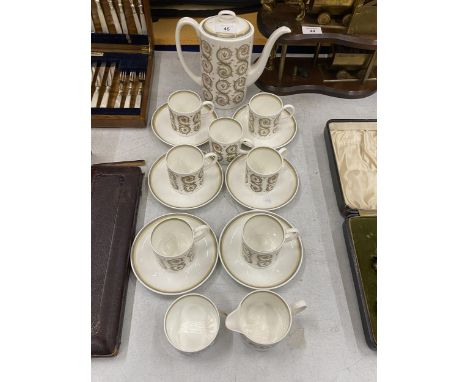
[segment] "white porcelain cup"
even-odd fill
[[[298,301],[290,306],[286,302],[279,294],[268,290],[256,290],[246,295],[236,309],[227,316],[225,324],[228,329],[241,333],[247,340],[251,344],[260,350],[267,349],[278,343],[286,337],[290,330],[294,316],[304,310],[307,306],[304,300]]]
[[[189,136],[195,134],[200,130],[202,114],[207,114],[207,112],[203,111],[202,112],[203,106],[207,106],[211,113],[214,109],[214,104],[210,101],[202,101],[200,96],[195,92],[188,90],[179,90],[172,93],[169,97],[167,102],[169,111],[172,128],[178,133],[183,136]]]
[[[246,163],[245,182],[250,189],[255,192],[269,192],[273,190],[278,180],[280,171],[283,167],[284,162],[283,157],[287,150],[285,147],[278,150],[268,147],[261,146],[251,150],[247,156]]]
[[[253,96],[250,100],[248,105],[249,107],[249,131],[259,138],[266,138],[276,133],[278,130],[282,112],[286,111],[289,117],[295,114],[295,110],[294,106],[289,104],[283,105],[281,98],[271,93],[262,92]]]
[[[150,240],[151,249],[156,256],[160,263],[165,269],[173,271],[180,271],[189,265],[193,260],[195,254],[194,249],[195,242],[201,240],[211,229],[206,225],[202,225],[194,229],[185,220],[174,217],[170,217],[156,225],[151,233]]]
[[[284,244],[298,237],[299,231],[295,228],[285,229],[279,220],[273,216],[266,213],[258,213],[247,219],[244,225],[242,233],[242,251],[244,259],[252,266],[260,269],[268,267],[276,260]]]
[[[212,121],[209,128],[209,135],[210,149],[218,155],[218,161],[222,164],[228,164],[240,154],[246,154],[254,147],[254,143],[249,139],[243,137],[243,127],[236,119],[224,117],[226,118],[219,118]],[[247,150],[243,149],[242,146],[246,147]]]
[[[205,154],[197,147],[189,145],[181,145],[171,148],[166,155],[166,162],[170,183],[175,190],[183,194],[190,194],[200,189],[204,182],[204,170],[214,165],[217,161],[217,155],[214,153],[209,153]]]
[[[214,303],[208,298],[200,294],[192,293],[181,296],[174,301],[167,310],[164,319],[164,329],[166,337],[170,344],[178,350],[185,353],[196,353],[206,348],[212,344],[217,336],[220,328],[220,312]]]

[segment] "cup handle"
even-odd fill
[[[295,107],[293,105],[289,104],[283,106],[283,111],[286,111],[289,115],[282,118],[287,118],[292,117],[295,113]]]
[[[243,138],[240,142],[239,153],[242,154],[246,154],[252,149],[256,146],[255,145],[253,141],[247,138]],[[242,149],[242,146],[244,146],[248,147],[248,150],[246,150]]]
[[[307,305],[305,301],[303,300],[299,300],[290,306],[293,317],[307,308]]]
[[[290,241],[296,238],[299,234],[299,230],[295,228],[289,228],[291,229],[287,229],[286,232],[284,241],[285,243]]]
[[[218,160],[217,154],[213,152],[211,152],[204,155],[204,162],[209,161],[208,163],[204,164],[204,169],[207,169],[214,165]]]
[[[196,242],[200,240],[206,236],[206,235],[210,230],[209,226],[205,225],[201,225],[193,230],[194,232],[194,242]]]
[[[201,113],[204,114],[208,114],[213,112],[214,110],[214,106],[213,102],[209,101],[204,101],[203,103],[202,101]],[[204,108],[202,107],[207,106],[209,110],[205,112],[203,110]]]
[[[284,157],[287,151],[287,148],[285,147],[283,147],[279,149],[278,152],[282,157]]]

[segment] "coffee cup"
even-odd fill
[[[284,161],[283,156],[287,150],[285,147],[278,150],[268,147],[261,146],[252,149],[248,154],[246,160],[245,182],[250,189],[255,192],[269,192],[273,190],[279,178],[279,173],[283,166]]]
[[[214,110],[214,104],[210,101],[202,101],[199,95],[193,91],[185,90],[179,90],[174,92],[169,96],[167,104],[168,106],[172,128],[179,134],[183,136],[189,136],[195,134],[200,130],[202,114],[208,113],[202,110],[206,105],[210,113]]]
[[[218,118],[211,122],[209,129],[209,135],[210,149],[218,155],[218,161],[222,164],[228,164],[240,154],[245,154],[254,147],[254,143],[249,138],[243,138],[243,129],[241,124],[234,119],[225,117],[226,118]],[[243,149],[242,146],[248,147],[248,150]]]
[[[154,227],[150,237],[150,243],[152,251],[156,256],[160,263],[165,269],[173,271],[180,271],[189,265],[193,260],[195,254],[194,249],[195,243],[203,238],[211,229],[206,225],[202,225],[194,229],[183,219],[173,217],[162,221]]]
[[[266,213],[259,213],[248,218],[244,225],[242,233],[242,251],[244,259],[254,268],[262,269],[268,267],[274,262],[285,243],[297,238],[299,231],[295,228],[285,229],[278,219]]]
[[[217,155],[214,153],[209,153],[205,154],[197,147],[190,145],[181,145],[171,148],[166,155],[166,162],[170,183],[175,190],[183,194],[190,194],[200,189],[204,182],[204,170],[214,165],[217,161]]]
[[[305,301],[300,300],[290,306],[279,294],[268,290],[256,290],[246,295],[236,309],[227,316],[225,324],[228,329],[241,333],[247,340],[251,344],[260,350],[268,349],[281,341],[286,337],[290,330],[294,316],[307,308]]]
[[[262,92],[253,96],[250,100],[248,105],[249,107],[249,122],[248,120],[249,131],[257,137],[262,138],[267,138],[276,133],[278,130],[282,112],[285,111],[288,113],[288,117],[292,116],[295,112],[294,106],[289,104],[283,105],[281,98],[271,93]]]

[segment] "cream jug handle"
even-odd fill
[[[188,67],[183,57],[182,52],[180,40],[180,32],[182,28],[186,25],[192,26],[195,30],[199,39],[200,38],[199,27],[198,22],[193,19],[189,17],[182,17],[178,22],[176,28],[175,36],[176,42],[176,47],[178,56],[183,68],[192,80],[200,86],[202,86],[201,76],[196,76]]]
[[[303,300],[299,300],[290,306],[293,317],[307,308],[307,305],[305,301]]]

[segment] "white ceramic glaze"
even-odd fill
[[[303,253],[303,249],[301,240],[299,236],[283,244],[279,253],[276,261],[272,262],[271,266],[261,269],[255,268],[246,262],[242,254],[242,235],[245,222],[251,217],[259,213],[264,213],[264,211],[255,210],[245,212],[238,215],[229,221],[224,228],[221,234],[219,242],[219,251],[222,264],[226,271],[235,281],[244,286],[254,289],[276,289],[288,283],[297,273],[302,263]],[[276,218],[281,224],[284,230],[292,229],[293,227],[288,221],[276,214],[268,211],[268,215]]]
[[[193,194],[198,192],[202,189],[205,182],[205,171],[217,163],[217,155],[213,153],[204,154],[198,147],[190,145],[180,145],[172,148],[166,153],[166,165],[168,173],[169,181],[174,190],[182,194]]]
[[[243,129],[241,124],[237,121],[231,118],[219,118],[211,122],[209,129],[209,135],[210,149],[218,155],[218,161],[222,164],[228,164],[240,154],[246,154],[254,145],[251,140],[243,137]],[[241,148],[245,146],[248,150]]]
[[[205,170],[204,181],[203,186],[196,192],[184,194],[175,191],[170,182],[165,158],[165,154],[152,164],[148,176],[148,184],[151,194],[162,204],[170,208],[187,210],[201,207],[211,202],[221,191],[223,184],[223,173],[221,167],[218,163]]]
[[[214,104],[210,101],[205,101],[203,102],[198,94],[189,90],[179,90],[172,93],[168,98],[168,102],[167,102],[172,129],[178,134],[182,136],[188,136],[196,134],[201,129],[202,123],[202,113],[209,113],[214,110]]]
[[[250,293],[244,297],[237,308],[226,317],[226,327],[231,330],[240,333],[246,337],[250,343],[260,349],[265,349],[269,348],[283,340],[289,332],[292,324],[293,316],[307,308],[305,301],[301,300],[289,306],[283,298],[277,293],[267,290],[258,290]]]
[[[156,293],[166,295],[178,295],[190,292],[205,282],[213,272],[215,268],[218,256],[217,251],[217,240],[212,228],[207,235],[194,244],[194,251],[195,255],[191,264],[180,271],[176,272],[171,272],[162,267],[160,263],[155,256],[151,247],[151,234],[155,226],[159,223],[169,218],[175,217],[183,219],[194,229],[201,226],[208,225],[205,221],[200,218],[193,215],[181,213],[169,214],[156,218],[144,226],[135,237],[131,250],[130,258],[132,270],[139,281],[148,289]]]
[[[259,139],[264,140],[277,134],[279,130],[281,118],[287,118],[294,115],[295,110],[294,106],[289,104],[283,105],[281,98],[271,93],[260,92],[253,96],[250,100],[248,106],[249,110],[248,127],[249,132]],[[286,111],[286,115],[282,114]]]
[[[254,209],[271,210],[275,210],[284,206],[291,202],[297,194],[299,187],[299,177],[296,170],[288,160],[284,158],[284,165],[280,171],[278,181],[274,189],[270,192],[255,192],[245,185],[246,161],[246,155],[241,155],[231,162],[227,168],[225,173],[226,187],[228,191],[235,200],[242,205],[248,208]]]
[[[199,23],[190,17],[184,17],[178,21],[175,34],[176,46],[179,59],[184,69],[191,79],[201,86],[205,100],[213,101],[218,108],[225,109],[236,107],[244,101],[247,87],[254,83],[261,75],[268,60],[270,52],[278,38],[283,35],[291,32],[290,28],[283,26],[273,32],[266,43],[261,56],[255,64],[251,65],[251,57],[253,42],[254,28],[252,24],[246,20],[236,16],[234,12],[225,10],[216,15],[205,19]],[[183,58],[180,40],[180,30],[187,25],[194,28],[200,40],[201,64],[201,76],[194,74],[188,67]]]
[[[208,297],[195,293],[192,293],[181,296],[173,301],[167,310],[164,319],[164,329],[166,337],[170,344],[180,351],[187,353],[193,353],[201,351],[211,345],[215,339],[220,329],[220,314],[215,304]]]
[[[258,137],[254,133],[250,132],[248,127],[249,111],[248,104],[241,107],[234,113],[233,118],[240,122],[244,129],[244,136],[254,142],[254,146],[266,146],[274,148],[279,148],[285,146],[293,140],[297,132],[297,124],[294,116],[290,115],[288,111],[283,111],[279,120],[279,124],[276,133],[263,138]]]
[[[214,110],[210,112],[206,106],[202,108],[201,119],[201,129],[195,134],[187,136],[183,136],[176,132],[172,127],[167,102],[154,111],[151,121],[151,125],[153,132],[159,140],[167,144],[173,146],[184,144],[187,144],[196,146],[200,146],[208,142],[208,128],[211,122],[217,118],[217,114]]]
[[[287,150],[286,148],[281,148],[278,150],[264,146],[256,147],[250,151],[247,155],[246,161],[245,182],[249,189],[257,193],[268,193],[274,190],[277,183],[281,181],[280,176],[280,171],[283,167],[284,163],[283,157]]]
[[[171,217],[157,224],[153,229],[150,240],[151,248],[163,267],[169,271],[180,271],[191,264],[195,255],[194,246],[195,242],[201,240],[210,230],[209,226],[203,225],[193,229],[185,220],[175,217]]]
[[[248,264],[256,268],[263,269],[272,266],[277,258],[283,246],[288,242],[294,239],[298,236],[298,230],[294,228],[285,229],[279,220],[270,214],[266,213],[258,213],[250,217],[245,221],[242,233],[242,253],[245,260]]]

